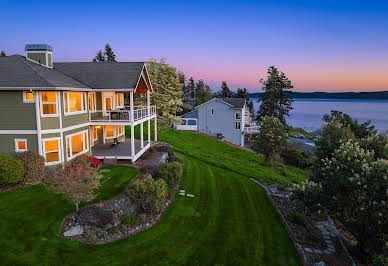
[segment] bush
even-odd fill
[[[101,163],[96,157],[84,155],[82,155],[77,157],[70,163],[74,164],[78,164],[84,166],[82,167],[87,167],[98,168]]]
[[[136,216],[132,215],[127,215],[122,218],[122,222],[123,224],[132,225],[136,225],[138,224],[138,220]]]
[[[294,148],[291,144],[287,146],[287,150],[286,150],[280,154],[282,158],[284,163],[290,165],[301,168],[306,168],[311,167],[313,163],[312,154],[311,154],[300,149]]]
[[[26,183],[32,184],[40,182],[43,178],[44,176],[44,172],[45,158],[42,156],[36,153],[29,151],[25,151],[27,152],[17,153],[16,158],[20,161],[21,161],[24,166],[24,179]]]
[[[290,220],[294,223],[300,225],[304,225],[305,223],[305,219],[303,215],[297,212],[294,212],[290,213]]]
[[[183,165],[176,161],[172,162],[170,162],[162,164],[159,166],[159,171],[157,177],[164,180],[170,188],[174,188],[177,184],[183,172]]]
[[[22,163],[18,160],[8,155],[0,155],[0,184],[18,183],[19,182],[23,180],[24,171],[24,167]]]
[[[180,157],[175,154],[171,156],[168,158],[169,163],[170,162],[177,162],[182,165],[184,164],[184,162],[183,158]]]
[[[131,200],[133,200],[136,205],[140,210],[150,213],[159,212],[162,208],[165,202],[167,195],[167,186],[165,181],[161,179],[155,180],[150,177],[139,180],[137,180],[128,188],[127,193]]]

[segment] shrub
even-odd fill
[[[122,218],[122,222],[123,224],[132,225],[136,225],[138,224],[138,220],[136,216],[132,215],[127,215]]]
[[[176,161],[172,162],[170,162],[162,164],[159,166],[158,178],[163,179],[167,184],[170,188],[172,188],[176,186],[183,172],[183,168],[182,164],[181,164]]]
[[[36,153],[29,151],[25,151],[27,152],[17,153],[16,158],[20,161],[21,161],[24,166],[24,179],[26,183],[32,184],[40,182],[43,179],[44,175],[44,170],[45,158],[42,156]]]
[[[184,164],[184,159],[175,154],[171,156],[168,158],[169,163],[170,162],[177,162],[182,165]]]
[[[291,144],[287,146],[287,150],[286,150],[281,153],[281,157],[282,157],[284,163],[297,167],[302,168],[307,168],[311,166],[312,166],[313,161],[312,156],[311,154],[300,149],[294,148]]]
[[[290,220],[294,223],[300,225],[304,225],[305,223],[305,219],[303,215],[297,212],[294,212],[290,213]]]
[[[84,155],[81,155],[74,159],[71,163],[74,164],[79,164],[83,166],[83,167],[87,167],[98,168],[101,163],[96,157]]]
[[[18,160],[8,155],[0,155],[0,184],[18,183],[18,182],[22,181],[24,172],[24,167],[22,163]]]
[[[144,178],[146,179],[137,180],[128,188],[127,193],[131,200],[133,200],[136,205],[140,210],[150,213],[159,212],[162,208],[165,202],[167,195],[167,186],[165,181],[161,179],[155,180],[150,177]]]

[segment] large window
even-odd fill
[[[124,107],[124,94],[122,93],[116,93],[116,107]]]
[[[35,99],[35,98],[34,95],[35,97],[34,93],[30,92],[23,92],[23,102],[26,103],[33,103]]]
[[[238,113],[235,113],[235,120],[240,120],[241,119],[241,115],[238,111]]]
[[[98,126],[94,126],[92,127],[93,135],[93,141],[96,141],[98,138],[98,134],[97,129],[98,131]]]
[[[56,164],[60,162],[61,161],[60,156],[60,138],[49,138],[47,139],[43,139],[44,156],[45,156],[46,161],[46,165]]]
[[[109,125],[105,126],[105,138],[114,138],[115,136],[114,127],[116,127],[112,125]]]
[[[84,92],[64,92],[65,112],[65,114],[69,114],[82,113],[86,112],[86,93]]]
[[[88,131],[86,130],[84,131],[72,134],[68,136],[66,136],[67,158],[70,159],[74,158],[78,155],[85,153],[88,151]]]
[[[240,130],[241,128],[241,123],[239,122],[235,122],[235,128],[236,130]]]
[[[96,111],[96,93],[94,92],[89,92],[88,95],[88,101],[89,107],[89,111]]]
[[[41,108],[42,116],[56,116],[58,115],[57,108],[57,101],[56,92],[41,92]]]
[[[22,152],[27,151],[27,139],[16,139],[14,140],[15,142],[15,151],[18,152]]]

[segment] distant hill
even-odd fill
[[[297,92],[292,92],[291,95],[294,98],[305,98],[328,99],[357,99],[380,100],[388,100],[388,91],[382,91],[380,92],[344,92],[338,93],[316,92],[307,93]],[[261,93],[250,93],[249,96],[251,98],[261,98]]]

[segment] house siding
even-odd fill
[[[231,106],[216,100],[215,100],[203,105],[198,107],[198,131],[212,136],[217,137],[217,134],[220,133],[224,136],[226,140],[231,142],[237,145],[241,145],[241,141],[242,131],[235,129],[235,122],[242,120],[235,120],[235,113],[240,113],[242,117],[242,109],[232,109]],[[212,107],[214,110],[214,115],[211,115],[211,111]],[[241,129],[243,126],[241,123]]]
[[[0,91],[0,130],[36,130],[35,104],[36,103],[23,103],[23,91]]]
[[[7,154],[13,156],[17,155],[16,154],[15,147],[15,139],[27,139],[27,150],[30,151],[38,153],[38,149],[37,136],[35,135],[13,134],[15,135],[0,135],[0,154]]]

